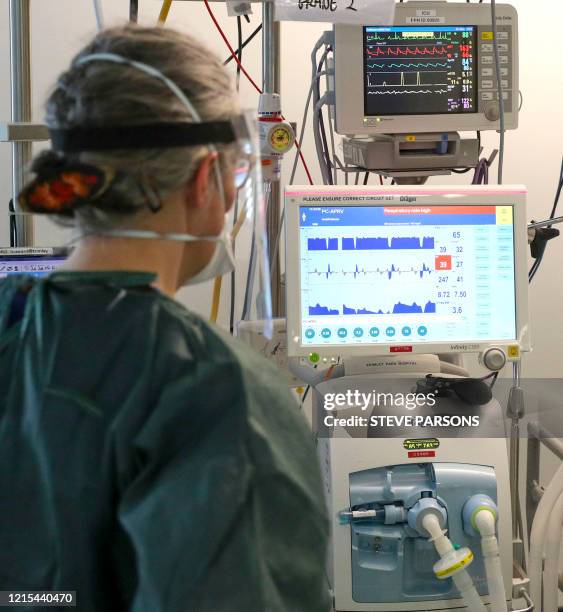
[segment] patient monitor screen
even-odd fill
[[[364,27],[364,99],[366,116],[475,113],[477,109],[477,88],[476,27],[470,26],[431,27]]]
[[[400,343],[409,344],[427,342],[510,340],[516,337],[515,279],[515,251],[512,206],[436,205],[410,207],[386,206],[300,207],[300,261],[301,345]]]

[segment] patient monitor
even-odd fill
[[[403,2],[397,5],[394,26],[375,25],[335,25],[335,104],[337,133],[347,135],[365,135],[492,130],[499,129],[500,107],[490,6],[486,4],[432,2]],[[516,10],[511,5],[497,5],[497,40],[499,57],[501,96],[504,102],[505,129],[517,128],[519,99],[518,70],[518,23]]]

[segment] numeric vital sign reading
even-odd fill
[[[300,207],[301,341],[304,345],[425,342],[510,340],[515,337],[516,324],[513,210],[511,206],[437,206],[420,207],[392,206],[351,206],[339,208]]]
[[[476,28],[472,26],[428,27],[364,27],[364,99],[366,116],[466,113],[477,112],[477,86],[476,79],[477,59]]]

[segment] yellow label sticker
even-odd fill
[[[496,206],[496,225],[513,225],[513,210],[511,206]]]
[[[405,140],[408,142],[412,142],[416,141],[416,135],[406,135]]]
[[[492,40],[494,39],[494,35],[493,32],[483,32],[482,35],[482,40]]]
[[[513,359],[518,359],[520,356],[520,349],[518,345],[512,345],[507,347],[507,354],[508,358]]]

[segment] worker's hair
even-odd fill
[[[112,53],[156,68],[175,83],[187,96],[203,121],[228,120],[239,112],[228,74],[214,54],[191,36],[168,29],[127,26],[102,31],[75,57],[69,69],[61,75],[47,103],[47,123],[50,128],[123,125],[194,120],[189,111],[177,96],[160,80],[150,76],[131,66],[105,61],[93,61],[78,65],[80,58],[96,53]],[[66,217],[83,230],[106,228],[120,222],[125,216],[136,213],[161,200],[191,179],[198,163],[210,150],[204,146],[177,148],[83,152],[70,160],[113,170],[116,177],[108,191],[98,199],[72,210]],[[233,146],[218,146],[223,168],[232,156]],[[41,165],[40,157],[35,164]]]

